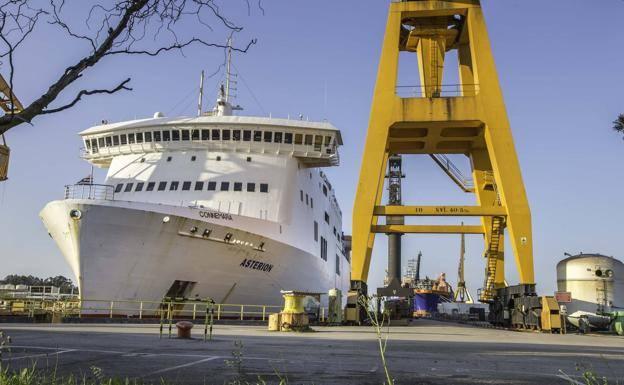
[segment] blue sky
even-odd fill
[[[556,288],[555,265],[565,252],[597,252],[622,258],[623,254],[622,205],[624,142],[609,128],[618,113],[624,112],[622,89],[624,85],[624,35],[621,30],[624,2],[617,0],[482,0],[533,216],[535,270],[539,292],[549,294]],[[313,120],[328,119],[343,132],[342,166],[328,170],[344,214],[344,231],[349,234],[351,215],[387,9],[388,1],[303,1],[273,0],[263,2],[264,16],[254,7],[248,16],[246,7],[232,8],[231,18],[246,28],[237,40],[242,43],[255,36],[259,42],[247,54],[234,56],[240,78],[237,102],[245,107],[244,114],[282,116],[303,114]],[[194,115],[199,71],[213,72],[222,61],[223,51],[197,47],[156,58],[137,57],[109,59],[85,73],[82,83],[91,87],[107,86],[131,76],[133,92],[89,98],[64,113],[37,118],[32,126],[23,125],[10,131],[6,137],[12,149],[10,180],[0,184],[0,277],[11,273],[72,276],[69,269],[39,220],[38,213],[47,201],[62,198],[63,185],[73,183],[89,173],[89,165],[78,157],[81,144],[76,133],[104,119],[114,121],[150,116],[157,110],[169,115]],[[17,94],[26,104],[36,98],[67,65],[84,55],[88,47],[41,26],[17,59]],[[472,204],[472,197],[458,192],[429,158],[406,158],[405,204]],[[455,283],[459,249],[459,236],[406,236],[403,241],[404,261],[423,250],[423,270],[431,277],[443,271]],[[474,235],[467,239],[466,273],[469,288],[474,294],[483,281],[483,241]],[[372,288],[379,285],[384,277],[386,238],[378,235],[369,283]],[[206,102],[211,105],[218,87],[218,76],[207,81]],[[508,282],[518,281],[510,251],[507,255]],[[206,39],[223,40],[217,30]],[[67,15],[79,17],[79,10],[69,9]],[[98,170],[97,177],[101,182],[105,172]],[[69,91],[63,98],[69,99],[74,95]]]

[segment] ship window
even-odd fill
[[[260,192],[264,193],[268,193],[268,184],[264,183],[261,183],[260,186]]]
[[[287,144],[292,144],[293,134],[291,133],[285,133],[284,136],[284,143]]]
[[[188,141],[190,137],[189,134],[189,130],[182,130],[182,140]]]
[[[214,140],[220,140],[220,130],[218,129],[212,129],[211,132],[211,139]]]
[[[153,134],[154,142],[160,142],[161,140],[161,132],[159,131],[153,131]]]
[[[302,190],[300,190],[300,199],[302,203],[303,201],[303,197],[304,195]]]
[[[204,182],[200,181],[197,181],[195,184],[194,190],[196,191],[200,191],[203,190]]]
[[[115,135],[117,136],[113,136],[113,144],[114,146],[118,146],[119,144],[119,136]]]
[[[324,214],[324,219],[327,224],[329,224],[330,220],[329,214],[326,211]]]
[[[159,182],[158,189],[158,191],[163,191],[167,188],[166,187],[167,182],[162,181],[164,182]]]
[[[121,145],[126,145],[127,143],[127,138],[126,134],[122,134],[121,136],[120,134],[120,141]]]
[[[172,141],[179,141],[180,139],[180,134],[179,130],[172,130],[171,133],[171,137]]]
[[[97,152],[98,148],[97,144],[97,140],[96,139],[92,139],[91,142],[92,150],[93,148],[94,152]]]
[[[85,143],[86,149],[90,149],[91,147],[91,145],[90,140],[86,139],[88,140],[85,140]]]
[[[131,133],[132,134],[128,134],[128,143],[130,144],[134,144],[135,142],[135,134]]]
[[[331,141],[331,136],[325,136],[325,141],[324,145],[327,146],[329,146]]]
[[[105,138],[106,146],[108,147],[112,146],[112,137],[109,136]]]
[[[255,142],[260,142],[262,139],[262,131],[254,131],[254,135],[253,140]]]
[[[229,182],[221,182],[221,185],[220,190],[223,191],[229,191]]]
[[[272,134],[274,134],[270,131],[265,131],[264,134],[264,142],[270,143],[271,141],[272,143]]]
[[[115,192],[118,193],[122,191],[123,186],[122,182],[121,184],[117,184],[115,188]]]
[[[313,141],[313,136],[311,135],[305,135],[305,145],[312,145]]]
[[[207,129],[202,129],[201,132],[201,139],[202,141],[206,141],[209,140],[209,132],[211,132]]]
[[[239,130],[233,130],[232,133],[232,137],[234,141],[240,141],[241,139],[241,131]]]
[[[216,182],[212,181],[211,181],[209,182],[208,183],[207,189],[210,191],[212,191],[216,190]]]
[[[309,198],[308,194],[305,194],[305,197],[306,205],[309,205]]]
[[[194,155],[192,156],[191,157],[191,161],[194,161],[192,162],[196,161],[196,156]]]
[[[313,208],[314,207],[313,203],[313,199],[314,198],[310,197],[310,207]]]
[[[240,182],[235,182],[234,185],[234,191],[242,191],[242,183]]]
[[[316,135],[314,139],[314,147],[315,151],[321,151],[322,142],[323,138],[322,136]]]
[[[98,144],[100,148],[101,148],[105,147],[105,143],[104,138],[98,138]]]
[[[322,188],[323,192],[323,193],[326,197],[328,194],[328,190],[326,186],[326,185],[323,184]]]
[[[162,140],[166,142],[171,140],[171,134],[169,130],[163,130],[162,133]]]
[[[199,130],[195,129],[191,131],[191,139],[194,140],[199,140]]]
[[[247,183],[247,192],[255,192],[255,183]]]
[[[301,145],[303,141],[303,135],[301,134],[295,134],[295,141],[294,141],[296,145]]]
[[[124,192],[130,192],[132,190],[133,184],[134,183],[127,183],[125,187]]]
[[[319,233],[318,228],[318,224],[315,220],[314,223],[314,239],[317,243],[318,241],[318,235]]]
[[[249,130],[243,130],[243,141],[250,141],[251,139],[251,131]]]
[[[141,133],[137,133],[136,136],[136,142],[138,143],[142,143],[143,141],[143,134]]]
[[[224,130],[226,129],[222,130],[222,140],[226,140],[229,141],[231,136],[231,131],[229,130]]]
[[[143,182],[139,182],[138,184],[137,182],[137,185],[135,189],[135,192],[139,192],[143,190],[144,184]]]
[[[189,191],[191,187],[192,183],[189,181],[184,181],[182,186],[182,190],[185,191]]]
[[[217,156],[216,159],[217,161],[221,161],[221,156]]]
[[[155,186],[155,182],[148,182],[146,189],[146,191],[153,191]]]
[[[246,160],[247,162],[251,162],[252,160],[252,158],[251,157],[247,157]]]
[[[320,249],[321,257],[323,260],[327,261],[327,240],[323,237],[321,237],[321,245]]]
[[[336,274],[336,275],[340,275],[340,259],[338,255],[336,254],[335,262]]]
[[[334,226],[333,228],[333,233],[336,237],[337,233],[336,229]]]
[[[274,135],[274,142],[277,143],[282,143],[282,132],[275,132]]]
[[[176,191],[178,190],[179,182],[177,181],[172,181],[170,185],[170,186],[169,190],[172,191]]]

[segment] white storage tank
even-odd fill
[[[624,309],[624,264],[617,259],[599,254],[586,254],[582,253],[577,255],[568,257],[557,264],[557,281],[558,291],[571,292],[572,302],[565,304],[568,315],[579,311],[593,313],[605,312]]]

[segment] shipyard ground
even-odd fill
[[[36,367],[56,370],[58,374],[92,375],[92,367],[100,368],[106,376],[140,378],[145,382],[159,383],[162,377],[170,383],[222,384],[242,379],[256,384],[259,376],[269,383],[276,383],[278,374],[288,379],[288,384],[381,384],[384,378],[379,356],[377,339],[373,329],[368,327],[315,327],[316,333],[269,333],[264,326],[215,325],[213,341],[203,342],[201,327],[195,327],[192,340],[158,339],[158,325],[47,325],[5,324],[0,327],[12,337],[12,351],[2,354],[2,368]],[[567,384],[559,375],[563,372],[578,378],[577,365],[581,364],[601,375],[622,381],[624,377],[624,337],[612,336],[555,335],[487,329],[419,319],[411,327],[394,327],[390,329],[387,351],[388,366],[397,384]],[[237,341],[243,342],[241,349],[234,346]],[[241,359],[234,358],[238,351]]]

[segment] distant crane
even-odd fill
[[[454,298],[455,302],[468,303],[474,303],[473,299],[466,287],[464,273],[465,247],[465,236],[462,232],[461,236],[460,257],[458,272],[458,279],[457,288]],[[462,224],[463,227],[463,221]]]

